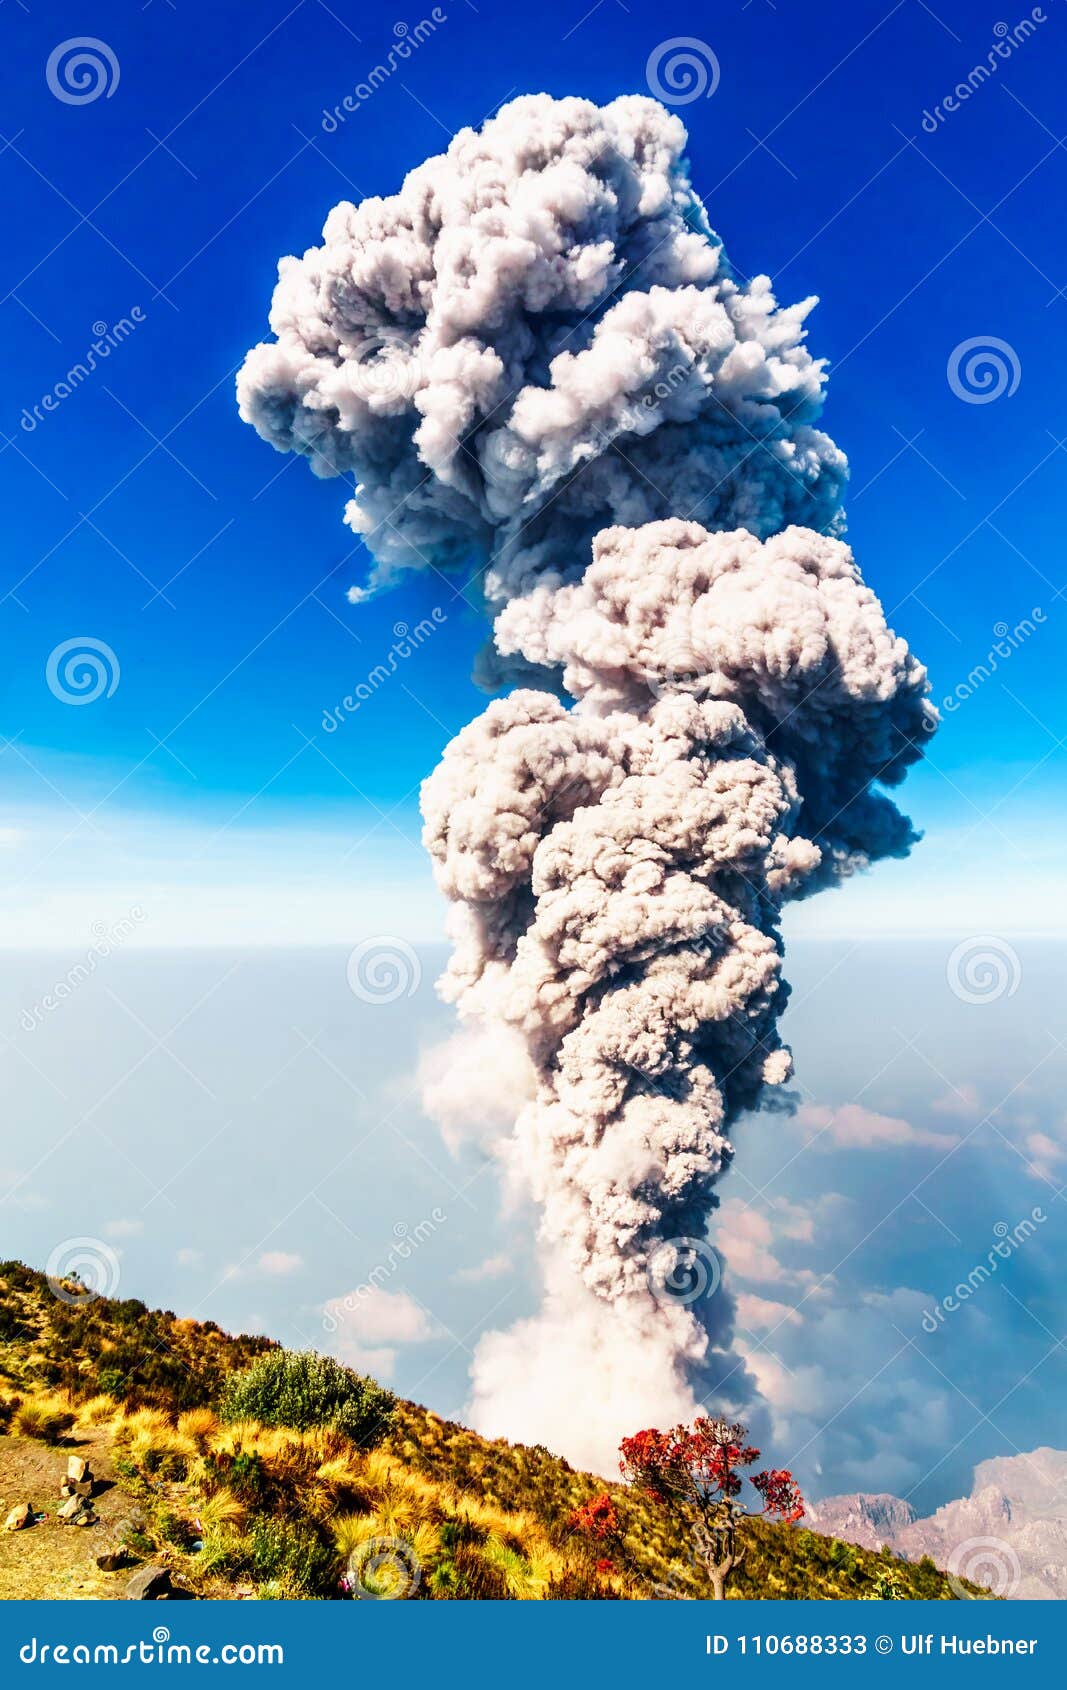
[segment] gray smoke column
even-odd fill
[[[526,686],[495,702],[454,740],[424,788],[425,840],[450,909],[454,955],[441,989],[458,1007],[463,1029],[427,1075],[427,1102],[448,1129],[483,1128],[520,1189],[542,1205],[543,1310],[478,1345],[471,1416],[482,1430],[552,1443],[578,1460],[609,1467],[621,1433],[687,1414],[710,1394],[722,1410],[745,1395],[744,1367],[730,1353],[730,1300],[697,1296],[716,1264],[704,1239],[738,1116],[767,1102],[791,1071],[777,1028],[785,1000],[779,927],[782,906],[911,846],[913,829],[881,789],[901,779],[934,723],[924,670],[890,629],[840,535],[844,458],[815,425],[824,376],[803,345],[804,306],[779,311],[765,279],[737,280],[686,176],[683,126],[653,101],[629,96],[606,107],[539,96],[521,99],[411,173],[398,196],[333,210],[320,248],[282,264],[271,320],[277,340],[250,353],[238,382],[242,414],[280,449],[304,451],[320,473],[352,472],[359,482],[346,516],[376,558],[375,584],[409,564],[483,571],[500,673],[545,677],[575,702]]]
[[[397,196],[336,205],[325,222],[322,246],[281,262],[270,318],[275,340],[251,350],[237,381],[241,415],[279,450],[304,453],[318,475],[352,474],[358,484],[345,516],[376,559],[375,584],[403,567],[484,568],[487,601],[497,607],[543,578],[555,582],[580,576],[597,529],[684,514],[714,529],[742,525],[763,536],[796,521],[823,530],[836,523],[846,462],[829,438],[815,428],[825,374],[803,345],[803,322],[814,301],[778,310],[765,276],[746,284],[735,276],[687,176],[682,122],[652,99],[629,96],[605,106],[541,95],[515,99],[478,132],[462,130],[446,151],[410,172]]]

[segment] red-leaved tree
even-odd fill
[[[648,1429],[622,1441],[620,1468],[625,1478],[675,1513],[692,1534],[695,1552],[705,1569],[714,1597],[723,1600],[729,1578],[744,1559],[746,1548],[738,1542],[738,1527],[752,1512],[739,1500],[746,1475],[763,1500],[762,1514],[791,1524],[804,1514],[802,1495],[788,1469],[767,1469],[748,1476],[743,1472],[759,1459],[759,1449],[746,1443],[747,1427],[716,1419],[698,1418],[690,1428],[682,1424],[667,1432]]]
[[[608,1493],[601,1493],[572,1511],[567,1522],[568,1528],[601,1552],[607,1547],[616,1548],[619,1541],[619,1518],[612,1499]],[[595,1559],[596,1573],[603,1574],[615,1572],[615,1563],[611,1556],[600,1553]]]
[[[568,1518],[568,1528],[596,1541],[602,1542],[613,1538],[617,1535],[619,1527],[618,1515],[611,1497],[608,1493],[602,1493],[575,1509]]]

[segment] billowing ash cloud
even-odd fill
[[[534,1085],[516,1125],[514,1154],[543,1210],[542,1239],[554,1268],[547,1314],[483,1345],[476,1371],[479,1416],[490,1429],[545,1436],[546,1404],[529,1399],[527,1380],[540,1374],[554,1382],[558,1438],[600,1462],[634,1407],[633,1374],[651,1366],[671,1401],[682,1400],[687,1380],[712,1385],[724,1328],[686,1295],[691,1276],[707,1272],[702,1241],[716,1183],[731,1154],[730,1126],[791,1071],[777,1028],[785,1000],[778,926],[781,906],[887,854],[904,854],[913,838],[907,821],[870,783],[897,781],[918,754],[932,717],[924,670],[891,632],[844,543],[794,526],[762,543],[742,530],[716,534],[677,520],[600,533],[583,580],[557,589],[538,588],[508,606],[497,621],[497,641],[532,662],[561,666],[574,709],[541,692],[521,690],[493,704],[454,740],[424,788],[425,837],[440,884],[452,902],[455,953],[443,987],[471,1023],[520,1033],[530,1057]],[[569,1426],[574,1399],[559,1375],[560,1344],[583,1356],[596,1381],[581,1444]]]
[[[483,566],[500,672],[553,678],[574,702],[526,686],[495,702],[455,738],[424,788],[425,840],[450,907],[454,955],[441,989],[458,1007],[463,1028],[427,1070],[427,1098],[451,1136],[468,1120],[540,1205],[546,1299],[538,1316],[481,1340],[474,1367],[473,1419],[483,1430],[552,1443],[578,1460],[611,1467],[619,1435],[644,1423],[677,1419],[707,1398],[728,1413],[751,1384],[730,1348],[730,1298],[695,1295],[718,1268],[704,1239],[738,1115],[767,1102],[791,1071],[777,1028],[786,999],[779,922],[782,906],[910,846],[913,830],[881,789],[900,780],[934,722],[924,671],[891,630],[839,534],[844,458],[815,426],[824,374],[802,344],[804,306],[779,311],[765,279],[737,281],[686,177],[681,123],[649,99],[623,98],[606,107],[542,96],[521,99],[409,175],[399,195],[330,213],[323,247],[283,264],[271,320],[278,341],[250,352],[238,383],[242,412],[277,447],[305,452],[320,473],[353,472],[359,483],[347,513],[385,577],[402,565]]]
[[[606,106],[536,95],[512,101],[479,132],[462,130],[446,151],[410,172],[397,196],[336,205],[325,222],[322,246],[281,262],[270,319],[275,340],[250,351],[237,382],[241,413],[274,447],[304,453],[318,475],[353,474],[359,484],[345,516],[374,554],[378,580],[406,566],[485,567],[486,598],[495,607],[542,579],[553,583],[580,576],[597,529],[685,514],[711,528],[745,526],[762,537],[794,521],[827,530],[836,523],[846,463],[832,441],[815,427],[825,374],[803,345],[803,322],[814,301],[779,310],[766,277],[737,279],[687,177],[682,123],[653,100],[629,95]]]

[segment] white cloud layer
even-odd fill
[[[321,1345],[354,1369],[386,1380],[393,1377],[399,1347],[424,1342],[438,1335],[436,1325],[428,1312],[405,1291],[393,1292],[365,1284],[353,1291],[329,1300],[324,1307],[328,1333]]]

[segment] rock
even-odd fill
[[[129,1553],[122,1544],[114,1544],[106,1547],[96,1554],[96,1565],[105,1572],[113,1572],[121,1570],[129,1562]]]
[[[68,1457],[67,1468],[67,1479],[75,1484],[91,1478],[89,1463],[84,1457],[72,1456]]]
[[[14,1531],[26,1528],[32,1523],[33,1513],[31,1505],[27,1503],[22,1503],[11,1509],[7,1516],[4,1527],[5,1531]]]
[[[995,1596],[1011,1599],[1064,1600],[1067,1588],[1067,1452],[1043,1446],[1028,1453],[989,1459],[976,1467],[971,1495],[947,1502],[926,1518],[918,1518],[909,1504],[893,1497],[852,1494],[832,1498],[809,1509],[813,1529],[875,1548],[877,1539],[911,1562],[928,1554],[936,1565],[990,1586]],[[977,1550],[983,1545],[991,1549],[984,1561]]]
[[[156,1600],[168,1595],[170,1591],[170,1574],[167,1568],[157,1565],[149,1565],[139,1569],[128,1582],[125,1593],[125,1600]]]
[[[91,1479],[77,1483],[66,1479],[60,1488],[60,1495],[64,1498],[76,1497],[89,1498],[94,1494],[95,1484]]]
[[[56,1518],[63,1522],[64,1526],[91,1526],[95,1521],[96,1515],[82,1496],[70,1496],[56,1510]]]
[[[826,1535],[836,1537],[872,1551],[879,1551],[885,1543],[894,1548],[901,1532],[915,1523],[918,1517],[911,1504],[887,1493],[870,1494],[854,1493],[831,1498],[823,1502],[807,1505],[807,1517],[814,1529]]]

